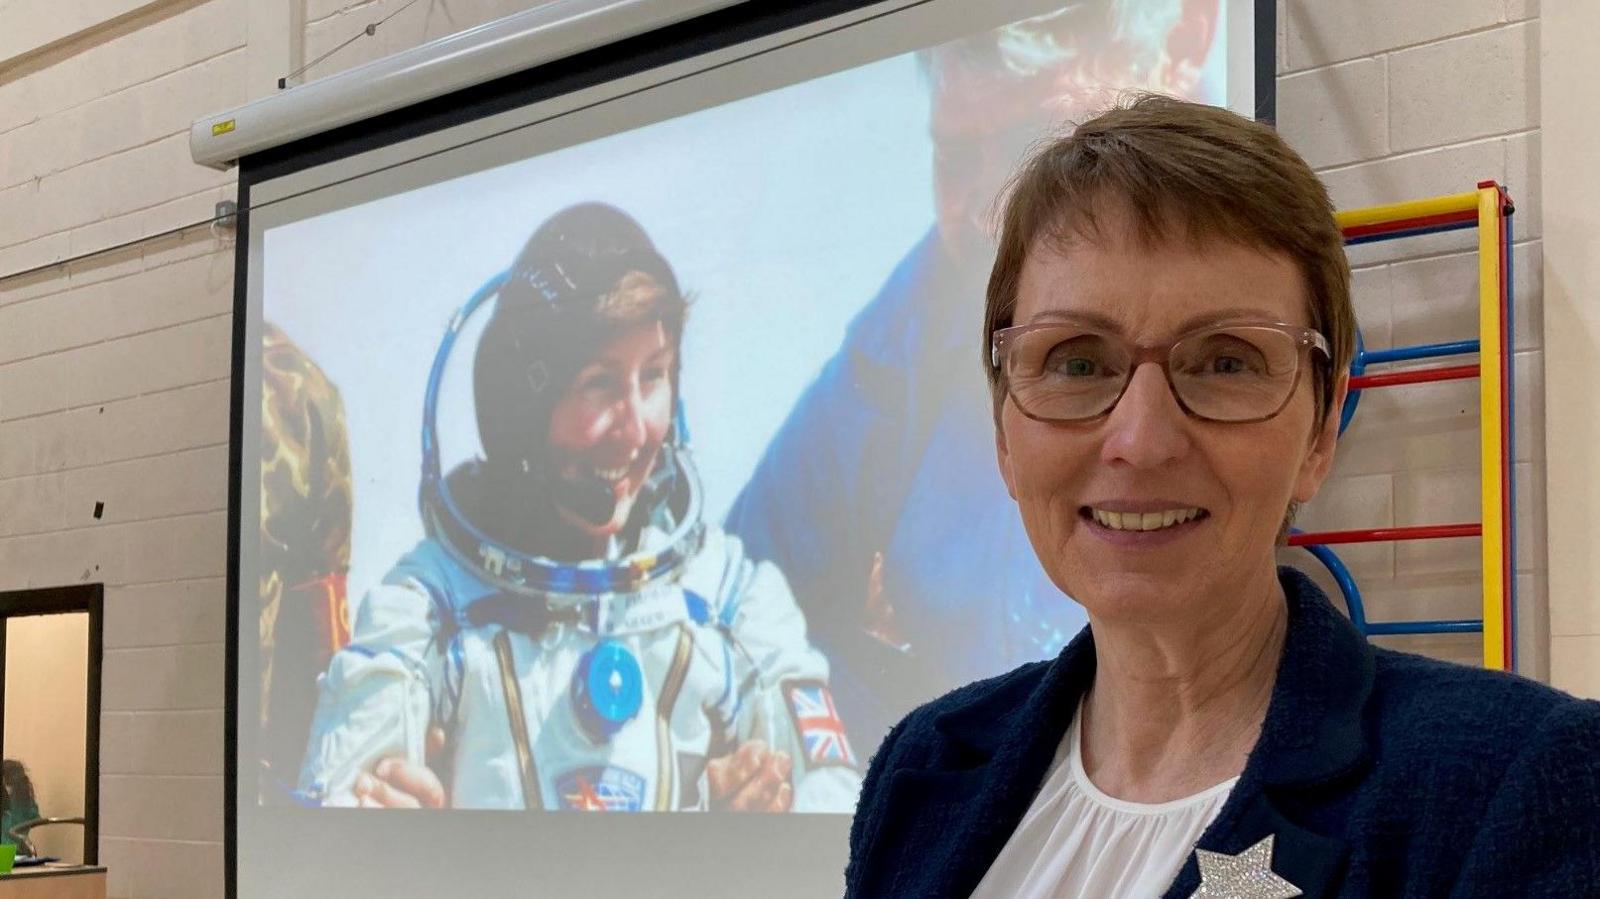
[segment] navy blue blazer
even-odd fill
[[[1310,897],[1585,897],[1600,897],[1600,703],[1579,700],[1524,678],[1448,664],[1371,646],[1306,576],[1285,567],[1279,574],[1288,598],[1289,622],[1284,652],[1261,736],[1226,804],[1198,841],[1199,848],[1236,854],[1275,834],[1273,869]],[[1005,675],[961,688],[911,713],[893,728],[871,762],[850,836],[847,897],[967,897],[980,881],[1032,801],[1095,669],[1095,647],[1087,627],[1055,660],[1025,665]],[[1201,882],[1193,852],[1164,897],[1188,899]]]

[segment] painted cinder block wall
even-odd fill
[[[222,894],[223,624],[232,251],[225,237],[201,228],[26,277],[0,279],[0,589],[94,580],[106,582],[101,849],[113,896],[212,899]],[[190,164],[186,132],[191,119],[272,92],[276,78],[394,12],[395,19],[304,75],[315,78],[533,5],[509,0],[427,0],[399,13],[403,0],[0,0],[0,276],[200,220],[234,191],[234,177]],[[1539,167],[1539,24],[1537,3],[1499,0],[1420,4],[1367,0],[1279,0],[1279,127],[1324,176],[1339,204],[1349,206],[1460,191],[1487,177],[1508,182],[1517,197],[1518,375],[1519,579],[1526,609],[1519,648],[1530,673],[1546,674]],[[1370,393],[1347,439],[1330,490],[1303,514],[1307,527],[1348,527],[1477,519],[1475,400],[1469,383]],[[1474,326],[1474,275],[1467,236],[1446,235],[1356,253],[1358,306],[1369,346],[1467,336]],[[1479,563],[1476,541],[1363,548],[1348,553],[1377,617],[1475,615]],[[1440,638],[1404,645],[1468,661],[1478,653],[1472,638]]]
[[[1515,201],[1513,264],[1517,304],[1515,356],[1518,630],[1519,669],[1538,678],[1549,674],[1549,622],[1546,592],[1542,290],[1540,191],[1539,14],[1537,3],[1502,0],[1462,0],[1445,3],[1389,3],[1378,0],[1279,0],[1278,110],[1280,130],[1318,171],[1341,209],[1472,190],[1481,179],[1507,184]],[[1324,495],[1304,510],[1300,525],[1309,530],[1479,521],[1480,513],[1477,381],[1457,381],[1367,391],[1343,442]],[[1472,338],[1477,336],[1477,232],[1466,231],[1353,248],[1355,305],[1367,346],[1374,348]],[[1458,539],[1336,548],[1360,583],[1371,620],[1479,617],[1481,541]],[[1459,635],[1386,639],[1379,642],[1464,662],[1481,661],[1481,637]],[[1321,576],[1322,568],[1297,551],[1283,557]]]

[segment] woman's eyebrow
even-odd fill
[[[632,360],[609,356],[600,356],[579,370],[579,377],[592,371],[598,371],[607,373],[625,371],[631,368],[634,364]],[[677,353],[677,349],[669,346],[653,351],[642,360],[644,364],[663,361],[671,358]]]
[[[1211,310],[1191,316],[1185,320],[1174,330],[1174,334],[1183,334],[1204,326],[1225,321],[1246,320],[1277,321],[1280,316],[1263,309],[1247,307],[1231,307],[1219,310]],[[1068,312],[1056,310],[1047,310],[1036,314],[1029,320],[1029,324],[1056,322],[1066,322],[1085,325],[1113,333],[1121,333],[1125,330],[1120,323],[1107,316],[1092,312]]]
[[[1035,314],[1027,323],[1036,324],[1050,322],[1067,322],[1077,324],[1083,324],[1104,330],[1115,332],[1120,332],[1121,328],[1119,323],[1107,316],[1092,312],[1067,312],[1056,310],[1046,310]]]
[[[1282,315],[1258,308],[1244,307],[1232,307],[1226,309],[1210,311],[1192,316],[1184,321],[1178,330],[1181,334],[1203,326],[1224,321],[1278,321]]]

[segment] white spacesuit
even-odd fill
[[[707,808],[705,761],[756,738],[793,756],[794,812],[850,812],[860,787],[858,767],[826,688],[827,662],[806,640],[804,621],[779,570],[744,557],[738,540],[712,528],[677,578],[652,583],[635,592],[599,596],[547,595],[551,622],[538,636],[496,623],[473,625],[473,606],[507,597],[460,564],[436,541],[423,541],[361,605],[350,646],[337,655],[323,678],[300,788],[327,805],[354,805],[353,779],[381,757],[398,756],[421,763],[427,728],[438,723],[448,731],[446,770],[439,771],[455,807],[609,810],[686,810]],[[599,716],[574,699],[586,674],[603,678],[613,695],[639,694],[636,710],[609,728],[585,722]],[[625,666],[579,668],[599,646],[636,657],[643,683],[621,683],[632,676]]]
[[[607,424],[594,433],[627,435],[627,458],[649,460],[634,492],[623,491],[621,475],[567,471],[550,460],[550,410],[579,396],[590,422],[630,405],[632,393],[591,403],[594,386],[572,387],[618,332],[614,322],[663,302],[665,320],[644,319],[658,337],[671,332],[673,361],[685,303],[672,271],[636,222],[616,208],[591,202],[567,208],[541,224],[512,268],[490,280],[451,321],[434,361],[423,406],[421,508],[426,536],[359,605],[349,646],[338,653],[323,676],[299,784],[300,799],[325,805],[356,805],[355,781],[386,757],[432,767],[454,807],[661,811],[709,809],[707,763],[756,740],[790,756],[793,811],[851,812],[860,787],[859,768],[828,689],[828,661],[808,642],[805,621],[780,570],[747,557],[739,540],[705,523],[671,363],[671,403],[652,406],[656,431]],[[498,299],[474,358],[474,397],[484,455],[443,472],[436,426],[440,387],[454,343],[475,311]],[[534,553],[561,524],[558,514],[608,526],[604,558],[564,561]],[[428,733],[437,726],[447,735],[443,758],[429,758]],[[642,349],[640,367],[659,386],[664,373]]]

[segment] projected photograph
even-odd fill
[[[869,757],[898,718],[947,689],[1058,653],[1086,617],[1042,572],[997,472],[980,334],[996,197],[1028,148],[1136,88],[1226,104],[1227,61],[1218,2],[1080,3],[937,46],[268,228],[262,233],[258,556],[244,575],[244,630],[259,621],[259,720],[254,723],[263,806],[851,813]]]

